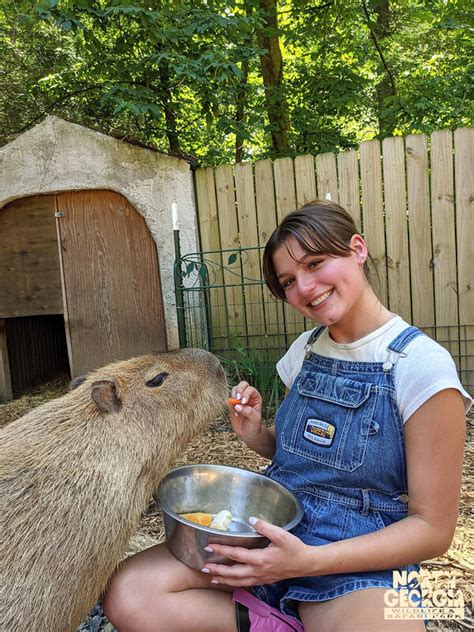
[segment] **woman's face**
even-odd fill
[[[305,317],[319,324],[329,326],[336,324],[346,317],[350,317],[368,285],[363,269],[363,265],[368,255],[364,239],[359,235],[353,235],[349,246],[354,250],[347,257],[307,254],[292,236],[274,252],[273,263],[276,274],[285,293],[287,302]]]

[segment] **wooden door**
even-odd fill
[[[40,345],[26,348],[19,327],[27,321],[31,331],[35,330],[35,323],[52,315],[60,315],[63,311],[60,271],[54,214],[55,206],[55,195],[35,195],[12,201],[0,210],[0,402],[12,399],[14,385],[18,386],[18,366],[27,367],[30,376],[46,368],[46,373],[60,361],[59,354],[52,352],[50,343],[57,332],[51,329],[45,337],[48,354],[46,355]],[[11,334],[13,329],[17,330],[13,351],[9,357],[7,341],[7,330]],[[21,323],[15,319],[22,319]]]
[[[63,312],[57,242],[54,215],[55,204],[54,195],[38,195],[15,200],[0,210],[0,318],[7,318],[40,315],[59,314]]]
[[[57,222],[63,290],[64,307],[69,349],[71,376],[75,377],[112,361],[166,349],[166,335],[156,246],[142,217],[122,195],[107,190],[65,192],[57,195]]]

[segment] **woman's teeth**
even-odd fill
[[[332,294],[333,290],[331,290],[321,295],[315,300],[310,303],[311,306],[314,307],[318,306],[320,304],[325,300]]]

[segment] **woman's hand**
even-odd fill
[[[263,520],[257,520],[252,526],[261,534],[270,539],[270,544],[265,549],[249,549],[240,547],[212,544],[205,548],[233,560],[236,564],[230,565],[207,563],[202,571],[213,575],[212,583],[234,586],[250,586],[270,583],[289,578],[303,576],[314,573],[314,548],[304,544],[299,538],[284,530]]]
[[[230,415],[230,419],[234,432],[248,444],[252,444],[255,439],[262,430],[262,406],[263,400],[258,390],[251,386],[246,381],[242,381],[232,389],[232,398],[240,401],[234,405],[229,404]]]

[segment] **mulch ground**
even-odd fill
[[[422,567],[432,572],[441,571],[455,581],[456,589],[462,589],[465,602],[465,618],[461,621],[429,621],[428,631],[432,632],[461,632],[474,629],[474,621],[472,613],[472,590],[474,582],[474,542],[473,538],[474,524],[472,508],[474,495],[473,487],[474,477],[474,413],[468,420],[468,438],[466,444],[460,507],[460,515],[453,543],[445,555],[423,563]],[[269,462],[251,451],[232,432],[227,419],[219,419],[212,424],[210,430],[195,441],[174,465],[198,463],[216,463],[240,467],[261,472]],[[66,393],[68,382],[67,377],[60,377],[33,390],[22,397],[0,406],[0,427],[27,413],[31,409],[48,400]],[[152,500],[140,523],[139,530],[129,543],[128,556],[164,539],[164,533],[161,512],[156,503]],[[94,629],[100,630],[113,629],[110,625]]]

